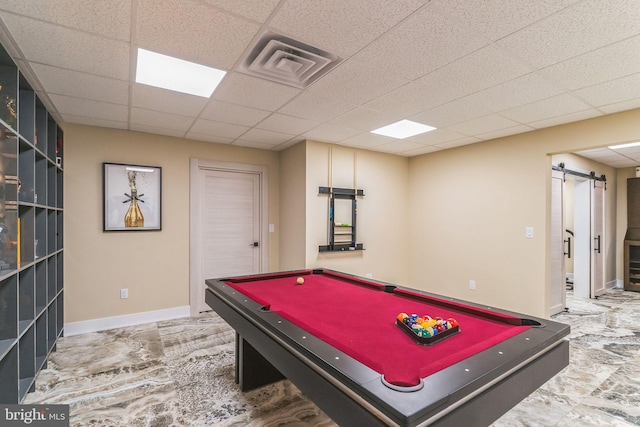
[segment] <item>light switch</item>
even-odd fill
[[[533,238],[534,236],[534,228],[532,227],[526,227],[525,232],[525,237],[528,238]]]

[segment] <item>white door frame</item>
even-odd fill
[[[260,194],[259,211],[260,225],[260,272],[266,272],[268,268],[268,193],[268,170],[267,166],[236,163],[191,158],[190,165],[190,312],[192,316],[198,314],[198,308],[196,302],[198,298],[198,293],[203,291],[205,283],[198,283],[200,265],[199,264],[198,232],[200,228],[199,219],[199,197],[200,185],[199,174],[201,170],[210,170],[245,173],[252,173],[259,176]]]
[[[565,178],[563,173],[552,169],[552,178],[551,225],[551,258],[550,262],[551,268],[550,310],[550,315],[557,314],[566,310],[566,271],[565,264],[566,260],[565,247],[565,232],[566,228],[565,223]]]

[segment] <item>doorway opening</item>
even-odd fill
[[[582,298],[595,298],[605,292],[604,249],[604,224],[606,176],[596,176],[594,172],[587,172],[569,169],[562,163],[552,166],[552,216],[551,305],[551,315],[566,310],[566,290],[572,290],[575,296]]]

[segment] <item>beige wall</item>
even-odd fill
[[[409,241],[409,281],[413,286],[469,300],[543,317],[549,314],[549,280],[550,180],[551,155],[635,140],[639,135],[640,109],[541,130],[412,158],[409,162],[410,189],[409,224],[412,231]],[[616,232],[610,232],[608,249],[617,248]],[[525,227],[531,226],[536,231],[533,239],[525,239]],[[476,280],[476,291],[469,290],[469,280]],[[615,207],[611,208],[613,217],[617,217]]]
[[[267,165],[269,169],[269,220],[277,232],[269,234],[269,270],[322,266],[407,285],[486,304],[540,316],[548,315],[549,276],[550,182],[551,155],[637,140],[640,109],[608,116],[448,150],[408,159],[403,157],[308,141],[280,153],[140,133],[74,125],[65,125],[65,322],[72,322],[189,305],[189,158]],[[102,233],[102,162],[134,163],[163,167],[163,230],[159,232]],[[353,187],[356,174],[358,187],[366,191],[358,206],[358,239],[367,250],[353,253],[320,254],[317,247],[327,243],[327,198],[318,194],[318,187],[329,185],[329,147],[332,152],[333,186]],[[608,269],[613,262],[615,273],[608,270],[607,277],[621,279],[622,245],[620,238],[626,228],[626,190],[621,189],[607,216],[617,219],[617,228],[608,223],[608,249],[616,258],[606,260]],[[608,183],[608,192],[632,170],[626,171]],[[119,300],[119,288],[128,287],[130,298]],[[534,227],[534,239],[525,239],[525,227]],[[469,290],[469,280],[476,280],[476,291]]]
[[[304,238],[306,231],[307,220],[306,215],[306,143],[302,142],[283,151],[280,155],[281,176],[280,185],[280,223],[282,227],[279,231],[280,241],[280,270],[306,269],[306,243]]]
[[[323,267],[360,275],[372,274],[374,279],[400,284],[407,284],[408,258],[406,243],[408,238],[407,218],[408,182],[408,160],[404,157],[308,141],[306,145],[306,201],[307,205],[306,250],[306,268]],[[364,190],[365,196],[358,198],[357,213],[357,242],[364,245],[365,251],[329,253],[319,253],[318,246],[328,244],[328,195],[318,195],[319,186],[329,186],[329,159],[331,155],[332,186],[340,188],[358,188]]]
[[[269,222],[279,228],[279,153],[133,132],[66,124],[64,128],[65,136],[64,182],[65,272],[65,322],[73,322],[189,305],[189,184],[190,158],[267,165],[269,172]],[[129,163],[162,167],[162,230],[155,232],[102,232],[102,162]],[[279,269],[278,233],[269,233],[269,270]],[[119,298],[119,288],[129,288],[129,298],[123,301]]]

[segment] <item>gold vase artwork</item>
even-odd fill
[[[131,192],[131,195],[124,193],[129,198],[122,203],[130,202],[130,205],[124,217],[124,227],[144,227],[144,217],[138,203],[138,202],[143,203],[145,202],[139,198],[145,195],[143,194],[137,195],[136,178],[136,171],[128,171],[128,179]]]

